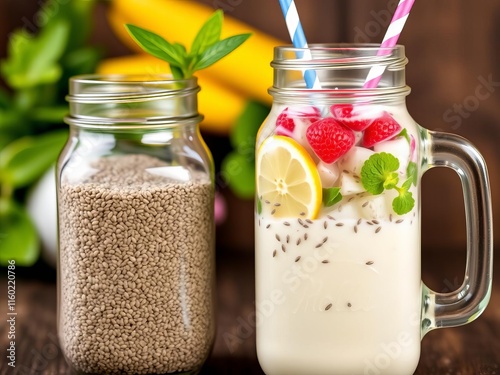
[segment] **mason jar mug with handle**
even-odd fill
[[[267,375],[288,374],[333,375],[388,374],[397,375],[412,374],[419,363],[421,338],[432,329],[456,326],[468,323],[479,316],[489,301],[492,274],[492,218],[488,177],[484,160],[474,146],[460,136],[427,130],[416,123],[407,111],[404,98],[411,92],[405,81],[406,58],[403,45],[381,51],[378,45],[317,45],[307,50],[285,47],[276,47],[273,61],[274,83],[269,93],[273,96],[272,110],[259,132],[256,149],[256,198],[255,225],[257,334],[257,351],[260,364]],[[459,174],[464,192],[467,230],[467,265],[463,285],[453,293],[443,294],[430,290],[421,282],[421,245],[420,182],[425,171],[438,166],[450,167]],[[365,88],[365,81],[373,65],[384,71],[376,88]],[[315,75],[320,84],[308,89],[306,82],[307,75]]]

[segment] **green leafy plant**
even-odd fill
[[[407,178],[400,187],[396,186],[399,182],[398,170],[400,165],[399,161],[396,157],[389,153],[381,152],[372,155],[363,165],[361,172],[361,181],[365,189],[370,193],[374,195],[379,195],[385,190],[395,189],[399,194],[393,201],[392,205],[394,212],[400,215],[406,214],[413,209],[415,202],[411,192],[409,190],[413,182],[416,181],[416,164],[414,168],[407,167]]]
[[[125,25],[131,36],[144,51],[156,57],[169,63],[173,77],[177,79],[183,79],[191,77],[196,71],[204,69],[215,63],[230,53],[237,48],[250,37],[250,33],[236,35],[220,40],[223,22],[223,11],[219,9],[213,13],[200,29],[192,43],[190,51],[182,44],[169,42],[157,34],[137,26],[129,24]]]
[[[66,99],[69,76],[93,72],[102,55],[98,48],[85,45],[91,29],[91,22],[95,1],[71,1],[62,3],[56,0],[47,0],[35,18],[45,20],[42,28],[35,34],[21,28],[13,31],[10,35],[6,59],[0,61],[0,75],[8,90],[0,90],[0,265],[6,265],[9,260],[16,260],[17,264],[27,266],[32,264],[38,259],[40,247],[38,234],[25,207],[26,198],[33,185],[54,163],[67,138],[67,130],[62,118],[68,113]]]
[[[255,193],[255,149],[256,135],[260,126],[269,114],[270,109],[265,105],[255,101],[248,101],[244,109],[232,129],[230,136],[231,145],[233,149],[224,159],[221,166],[221,172],[224,182],[227,183],[236,196],[243,199],[250,199],[254,197]]]
[[[323,188],[322,193],[322,200],[325,207],[330,207],[334,205],[342,200],[342,195],[340,192],[340,187],[333,187],[331,188]]]

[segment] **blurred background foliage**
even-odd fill
[[[38,26],[35,31],[27,25],[16,29],[9,33],[6,57],[0,61],[0,74],[5,84],[0,93],[0,264],[5,265],[8,259],[15,259],[19,265],[31,265],[38,259],[40,247],[39,234],[25,206],[31,186],[52,166],[67,138],[67,128],[62,121],[68,110],[65,98],[68,88],[68,78],[74,75],[93,72],[103,55],[102,50],[95,46],[88,45],[88,39],[93,27],[92,17],[96,1],[73,1],[61,3],[56,0],[51,0],[44,3],[35,16],[38,21]]]

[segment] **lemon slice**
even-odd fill
[[[279,218],[292,217],[303,217],[313,219],[318,215],[322,201],[322,187],[320,177],[313,159],[303,147],[290,137],[274,135],[268,138],[261,144],[257,154],[256,168],[257,192],[262,204],[262,211],[266,214]]]

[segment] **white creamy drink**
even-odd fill
[[[325,217],[303,225],[297,220],[262,219],[257,223],[256,284],[257,307],[265,301],[274,301],[271,314],[259,313],[257,344],[259,361],[266,374],[326,374],[358,375],[367,374],[412,374],[417,366],[420,350],[420,305],[421,293],[419,268],[420,258],[418,221],[408,217],[401,222],[379,221],[375,224],[366,220],[342,219],[332,220]]]
[[[411,375],[415,370],[419,361],[421,333],[420,328],[421,300],[419,199],[416,184],[418,172],[415,144],[417,138],[414,123],[405,111],[387,107],[339,105],[323,108],[301,105],[290,107],[275,107],[262,129],[257,150],[256,260],[257,351],[259,362],[266,375]]]

